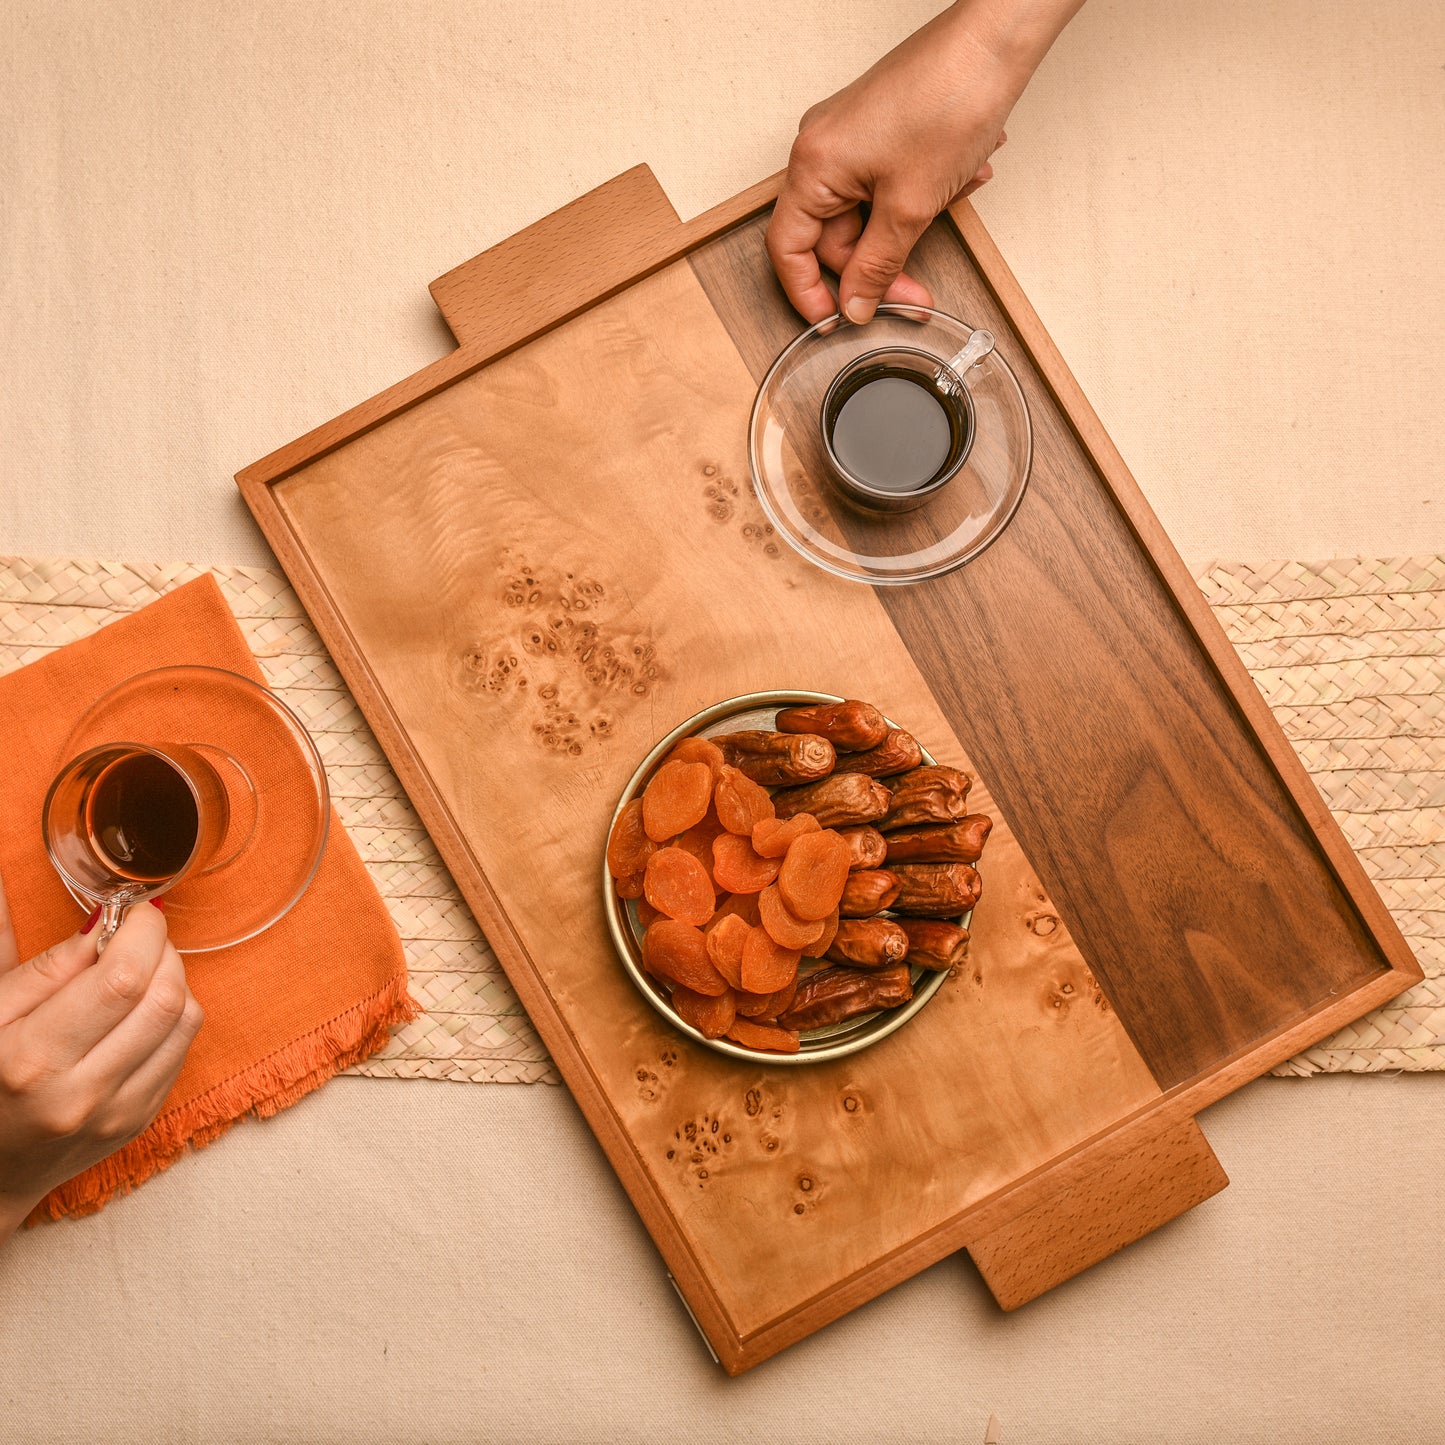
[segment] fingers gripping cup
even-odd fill
[[[942,575],[976,556],[1006,528],[1024,494],[1031,461],[1031,426],[1021,389],[988,332],[927,308],[883,306],[869,325],[856,327],[837,315],[803,332],[779,355],[760,388],[751,419],[749,453],[754,489],[778,532],[810,561],[836,575],[877,585],[911,583]]]

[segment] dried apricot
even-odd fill
[[[824,957],[832,943],[840,926],[840,913],[835,910],[824,922],[824,928],[819,940],[802,949],[802,957],[808,959],[820,959]]]
[[[774,993],[759,995],[744,993],[737,994],[736,1013],[744,1017],[760,1020],[774,1020],[791,1006],[799,987],[799,978],[795,977],[790,983]]]
[[[816,817],[806,812],[787,820],[781,820],[770,817],[759,822],[753,830],[753,845],[756,851],[764,857],[781,858],[785,856],[791,844],[805,833],[820,831],[821,827]]]
[[[745,1018],[737,1018],[726,1032],[726,1036],[750,1048],[775,1052],[794,1054],[799,1052],[800,1046],[797,1033],[774,1026],[754,1023]]]
[[[782,947],[800,950],[814,944],[824,931],[825,920],[800,920],[782,899],[777,883],[763,890],[759,896],[760,917],[762,925],[771,938]]]
[[[619,897],[626,900],[637,899],[643,897],[645,873],[640,871],[615,879],[615,885]]]
[[[748,838],[729,833],[719,835],[713,845],[714,862],[713,877],[721,888],[734,893],[757,893],[777,879],[782,860],[763,858],[755,852]]]
[[[778,876],[778,884],[783,900],[797,917],[806,920],[824,919],[837,908],[847,882],[851,863],[851,850],[846,840],[830,829],[815,833],[808,833],[795,840],[789,848]]]
[[[671,1002],[679,1017],[709,1039],[721,1037],[734,1023],[736,1015],[737,996],[729,986],[722,994],[713,996],[700,993],[680,984],[673,988]]]
[[[675,838],[673,844],[694,855],[711,874],[714,861],[713,852],[713,842],[724,830],[711,806],[702,820]]]
[[[715,783],[724,763],[723,751],[714,743],[704,738],[694,736],[682,738],[666,756],[665,762],[680,761],[695,763],[700,762],[708,765]]]
[[[645,789],[642,797],[644,829],[648,838],[658,843],[671,839],[702,821],[708,811],[712,789],[712,773],[704,762],[669,761],[662,764]]]
[[[719,996],[730,986],[709,960],[705,938],[700,930],[686,923],[670,919],[662,919],[646,931],[642,945],[644,965],[655,977],[665,978],[701,994]]]
[[[706,932],[707,947],[710,960],[733,988],[741,988],[742,950],[752,926],[738,914],[728,914]]]
[[[736,768],[724,766],[716,784],[714,799],[718,817],[725,828],[734,834],[750,836],[757,824],[773,817],[774,808],[768,791]]]
[[[641,798],[634,798],[623,807],[614,824],[607,846],[607,862],[610,873],[618,878],[641,872],[657,846],[646,834],[643,821],[643,804]]]
[[[735,893],[724,895],[709,925],[709,929],[716,927],[728,916],[736,915],[750,925],[757,925],[760,921],[760,917],[757,893]]]
[[[795,978],[800,957],[800,950],[785,948],[777,944],[763,927],[752,927],[744,943],[741,967],[741,979],[744,989],[755,994],[773,993],[784,987]]]
[[[699,926],[709,920],[715,910],[716,897],[711,878],[699,860],[681,848],[667,847],[660,850],[649,859],[644,876],[644,893],[648,902],[672,919]]]
[[[637,897],[637,916],[644,930],[660,919],[667,916],[647,902],[646,897]]]

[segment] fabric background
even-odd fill
[[[1260,1081],[1203,1117],[1233,1186],[1193,1214],[1014,1316],[999,1315],[967,1261],[949,1260],[739,1381],[724,1380],[703,1354],[647,1240],[565,1092],[341,1079],[273,1121],[246,1126],[93,1220],[33,1232],[0,1252],[0,1433],[21,1440],[744,1440],[757,1438],[981,1441],[992,1410],[1004,1444],[1440,1439],[1439,1181],[1445,1174],[1445,1079],[1429,1076]],[[927,16],[929,3],[729,0],[703,8],[641,0],[249,4],[13,0],[0,11],[0,537],[7,553],[268,562],[229,479],[237,468],[444,352],[449,342],[424,286],[455,263],[642,158],[688,216],[782,164],[797,116]],[[1440,440],[1445,12],[1430,0],[1361,6],[1330,0],[1091,0],[1014,114],[998,180],[978,198],[986,221],[1186,558],[1400,556],[1445,552]]]

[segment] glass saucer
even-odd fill
[[[331,814],[326,776],[316,746],[293,711],[269,690],[240,675],[210,666],[175,666],[140,673],[102,695],[80,718],[55,761],[56,770],[90,747],[122,740],[150,745],[183,743],[210,761],[225,785],[230,811],[229,830],[212,865],[183,879],[163,895],[169,934],[180,953],[203,953],[227,947],[260,934],[293,908],[314,877],[325,846]],[[71,892],[87,914],[94,904]],[[208,719],[198,733],[196,718]]]
[[[948,573],[981,553],[1007,526],[1022,499],[1031,467],[1031,426],[1023,394],[1009,366],[994,349],[961,376],[972,403],[974,433],[962,466],[911,511],[874,511],[848,496],[835,479],[823,433],[824,401],[840,371],[872,352],[884,349],[927,353],[945,370],[968,342],[974,330],[959,319],[923,307],[881,306],[873,322],[859,327],[836,315],[804,331],[781,352],[761,384],[750,421],[749,456],[752,479],[761,504],[781,536],[811,562],[838,576],[879,586],[913,583]]]

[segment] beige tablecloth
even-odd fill
[[[0,1438],[22,1440],[982,1440],[991,1411],[1002,1442],[1441,1440],[1438,1227],[1445,1079],[1420,1077],[1261,1081],[1204,1116],[1233,1187],[1185,1219],[1010,1318],[997,1314],[967,1262],[948,1261],[741,1380],[725,1381],[706,1360],[647,1240],[565,1092],[342,1079],[268,1124],[246,1127],[93,1220],[32,1232],[0,1253]],[[232,488],[232,471],[447,349],[424,284],[461,259],[639,159],[649,160],[684,215],[702,209],[782,162],[796,115],[928,14],[929,4],[730,2],[704,10],[656,0],[259,4],[13,0],[0,10],[0,356],[0,551],[38,555],[269,561]],[[1440,446],[1445,12],[1432,0],[1369,6],[1295,0],[1091,0],[1018,109],[982,213],[1186,557],[1401,556],[1445,552]]]

